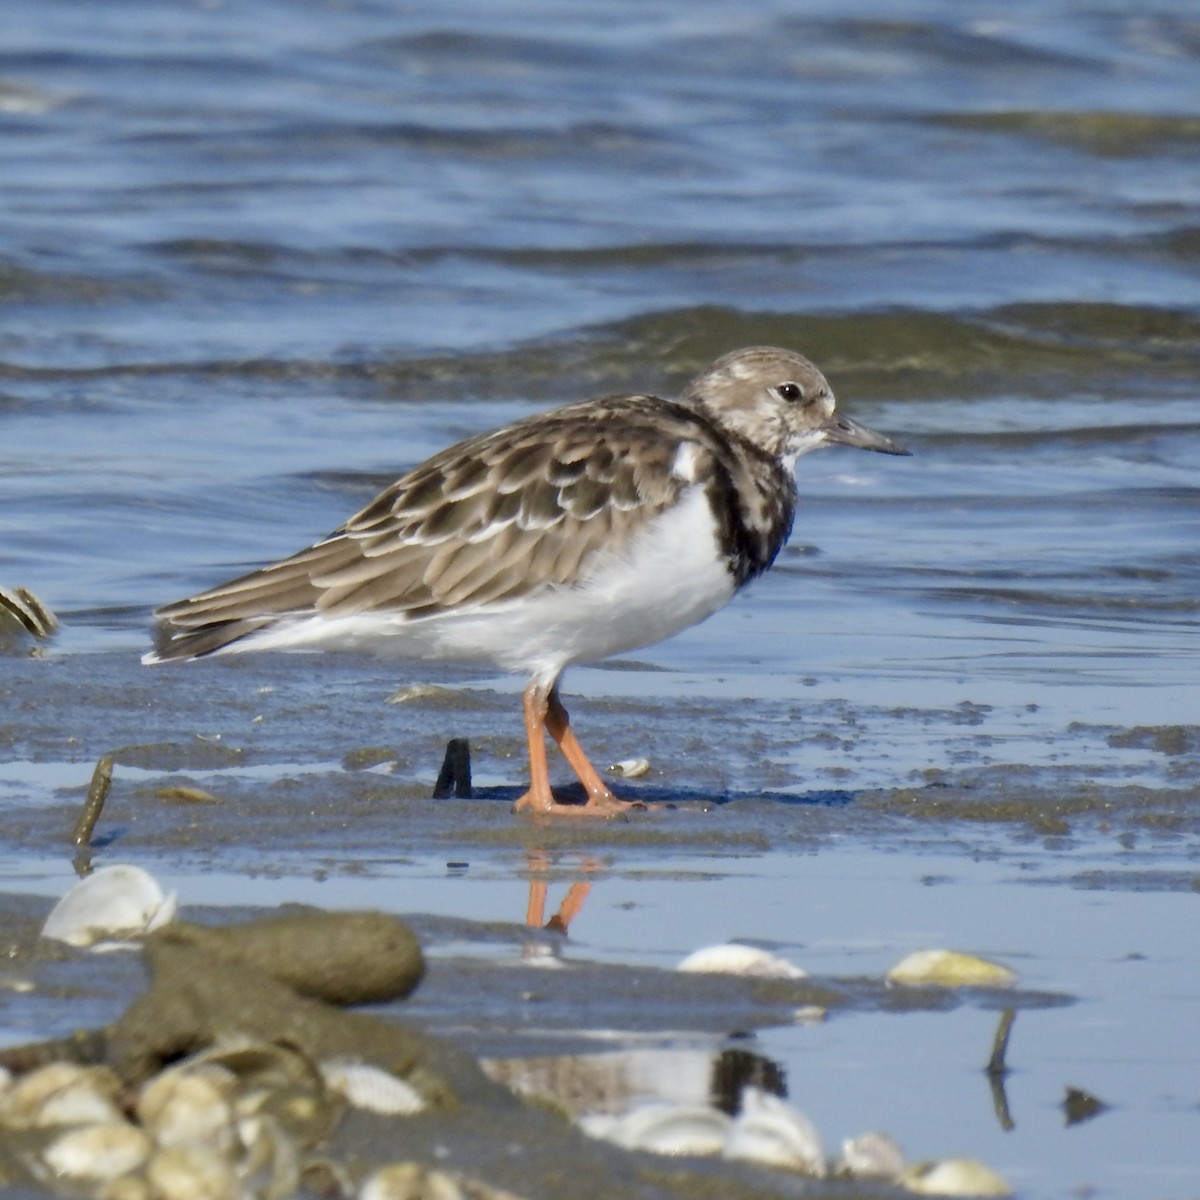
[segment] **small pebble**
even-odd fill
[[[222,803],[220,799],[211,793],[199,788],[183,786],[170,786],[157,789],[154,793],[155,798],[167,803],[202,804],[214,805]]]

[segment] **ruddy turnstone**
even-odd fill
[[[514,807],[535,812],[614,814],[624,809],[576,741],[557,689],[563,669],[656,643],[710,616],[770,567],[789,535],[798,498],[792,470],[798,457],[827,443],[905,455],[898,444],[835,412],[835,397],[821,372],[799,353],[759,346],[725,355],[695,378],[675,400],[635,394],[597,398],[533,416],[452,446],[410,470],[333,533],[286,559],[158,610],[156,649],[142,660],[148,663],[254,650],[356,647],[417,658],[478,660],[527,675],[523,704],[531,783]],[[543,728],[557,744],[588,794],[584,806],[559,804],[551,793]]]

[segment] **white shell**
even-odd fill
[[[90,1067],[63,1061],[48,1064],[21,1077],[0,1097],[0,1112],[6,1125],[13,1128],[45,1127],[120,1122],[125,1119],[114,1101],[120,1082],[110,1068]]]
[[[48,916],[41,932],[43,937],[80,947],[92,946],[103,939],[135,937],[167,924],[174,918],[177,906],[175,894],[165,895],[156,880],[141,868],[130,865],[116,865],[102,868],[80,881],[63,896]]]
[[[667,1155],[717,1155],[723,1149],[732,1124],[728,1116],[711,1107],[653,1103],[640,1106],[618,1117],[594,1114],[581,1118],[580,1126],[588,1134],[617,1144],[625,1148]]]
[[[144,1086],[137,1102],[137,1116],[144,1128],[151,1132],[161,1147],[190,1143],[204,1143],[225,1151],[231,1150],[236,1144],[235,1114],[231,1100],[232,1088],[219,1073],[190,1067],[180,1067],[162,1073]]]
[[[464,1200],[464,1192],[451,1177],[443,1172],[426,1168],[414,1162],[405,1162],[386,1166],[375,1172],[365,1180],[358,1194],[359,1200],[409,1200],[419,1196],[423,1200]]]
[[[855,1177],[895,1178],[904,1170],[904,1157],[897,1143],[888,1134],[878,1131],[871,1131],[843,1141],[841,1165],[847,1173]]]
[[[80,1180],[108,1180],[135,1170],[149,1157],[153,1147],[151,1140],[144,1132],[125,1122],[110,1122],[72,1129],[56,1139],[43,1152],[43,1160],[57,1175]]]
[[[944,949],[913,951],[887,973],[888,982],[917,986],[966,987],[1008,987],[1016,983],[1016,973],[1003,965],[971,955]]]
[[[145,1178],[157,1200],[212,1200],[241,1196],[242,1192],[235,1170],[224,1155],[211,1147],[197,1144],[182,1144],[161,1149],[153,1155],[146,1167]]]
[[[977,1160],[962,1158],[953,1158],[931,1163],[918,1164],[908,1170],[898,1181],[910,1192],[925,1195],[987,1197],[1006,1197],[1014,1194],[1007,1182],[990,1168]]]
[[[320,1063],[320,1070],[326,1086],[343,1097],[356,1108],[384,1115],[411,1115],[421,1112],[427,1105],[420,1093],[404,1080],[376,1066],[348,1060],[332,1059]]]
[[[67,1088],[46,1100],[37,1116],[35,1123],[38,1127],[69,1126],[124,1121],[124,1115],[109,1095],[85,1083],[78,1087]]]
[[[679,963],[677,970],[687,972],[730,974],[762,978],[791,979],[806,978],[806,972],[779,956],[762,949],[739,943],[726,943],[696,950]]]
[[[611,765],[608,771],[625,778],[639,778],[648,774],[652,768],[648,758],[638,757],[619,761]]]
[[[299,1190],[301,1174],[300,1150],[294,1138],[285,1133],[276,1119],[267,1113],[244,1117],[238,1121],[238,1134],[246,1152],[238,1166],[238,1173],[244,1179],[251,1178],[256,1180],[256,1186],[249,1194],[264,1197],[291,1197]],[[340,1195],[350,1193],[347,1187]]]
[[[153,1191],[140,1172],[135,1172],[107,1181],[98,1192],[98,1200],[163,1200],[163,1198]]]
[[[741,1096],[741,1111],[735,1119],[725,1151],[725,1157],[791,1169],[815,1176],[824,1176],[825,1161],[819,1136],[811,1121],[803,1114],[779,1098],[754,1087],[746,1087]]]

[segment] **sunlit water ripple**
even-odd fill
[[[1200,597],[1200,302],[1200,23],[1192,0],[1020,0],[992,8],[970,0],[731,3],[350,3],[274,0],[257,5],[7,0],[0,60],[0,585],[30,587],[64,619],[50,659],[144,650],[149,608],[322,535],[400,470],[452,440],[556,402],[614,389],[672,389],[719,352],[768,341],[804,350],[827,371],[845,409],[911,445],[911,460],[827,452],[800,463],[801,509],[789,551],[750,596],[699,630],[639,654],[647,670],[579,672],[590,695],[681,695],[861,709],[867,745],[853,785],[891,786],[952,763],[934,728],[889,723],[905,707],[991,706],[980,763],[1062,763],[1073,721],[1115,728],[1196,720]],[[776,766],[826,782],[827,761],[809,748]],[[1128,780],[1172,785],[1171,771],[1137,760]],[[43,777],[18,763],[3,777],[6,796]],[[25,656],[28,642],[0,634],[0,655]],[[1132,761],[1111,747],[1077,769]]]

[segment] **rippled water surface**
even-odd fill
[[[0,681],[15,713],[39,681],[112,668],[154,710],[158,676],[134,670],[153,606],[290,551],[332,528],[400,470],[455,439],[554,403],[608,390],[673,390],[716,355],[750,342],[787,344],[823,366],[845,410],[911,445],[911,460],[831,450],[800,461],[801,510],[788,552],[747,599],[619,670],[579,670],[567,686],[599,702],[660,705],[696,697],[716,729],[723,707],[770,731],[810,704],[822,736],[781,746],[770,764],[772,789],[896,787],[978,771],[1053,769],[1066,794],[1099,784],[1156,788],[1188,820],[1196,814],[1200,709],[1200,18],[1193,0],[926,0],[489,3],[122,0],[6,0],[0,26],[0,585],[32,588],[63,621],[43,660],[28,661],[29,641],[0,625]],[[36,806],[61,785],[61,769],[142,737],[140,717],[81,702],[54,750],[5,723],[0,797]],[[1153,1151],[1167,1175],[1127,1171],[1104,1195],[1195,1195],[1198,1091],[1169,1103],[1171,1136]],[[1195,955],[1172,943],[1193,967],[1150,985],[1181,997],[1153,1054],[1194,1026]],[[1047,1165],[1038,1146],[1023,1164],[1034,1195],[1063,1195],[1085,1175]],[[1116,1112],[1097,1123],[1130,1163],[1144,1162],[1145,1136]],[[1157,845],[1163,869],[1194,871],[1198,843],[1184,832]],[[372,744],[394,736],[377,666],[370,729],[347,732]],[[336,753],[297,742],[266,761],[323,771]],[[984,945],[1023,945],[996,909]],[[480,763],[484,783],[511,783],[512,762]],[[516,737],[516,707],[505,702],[490,719]],[[899,882],[882,868],[874,885],[881,904]],[[839,721],[856,731],[853,755],[838,740]]]

